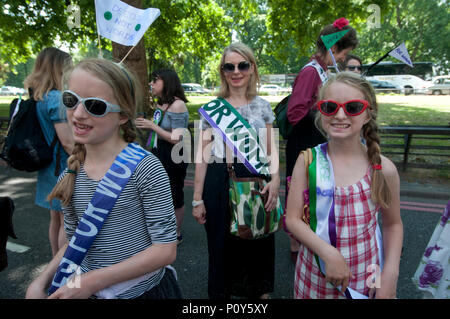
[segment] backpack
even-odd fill
[[[56,133],[54,139],[51,145],[48,144],[42,131],[37,115],[37,102],[32,98],[25,100],[15,98],[10,105],[10,122],[6,138],[0,157],[6,161],[11,167],[21,171],[34,172],[49,166],[53,159],[53,150],[58,140]],[[57,163],[54,176],[58,176],[59,168],[59,156],[57,156]]]
[[[277,126],[279,130],[279,132],[283,138],[283,139],[287,140],[289,136],[293,129],[293,127],[290,123],[287,117],[288,103],[291,96],[291,94],[287,96],[284,99],[278,103],[274,110]]]

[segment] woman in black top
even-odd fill
[[[151,145],[152,151],[159,159],[163,165],[169,177],[177,222],[177,229],[178,243],[182,242],[181,227],[184,216],[184,194],[183,189],[187,166],[187,162],[183,160],[182,146],[177,154],[181,159],[174,159],[171,155],[173,146],[178,143],[183,143],[183,135],[188,126],[189,116],[186,104],[188,101],[186,97],[179,78],[175,71],[171,70],[157,70],[152,73],[152,79],[150,83],[152,94],[157,97],[158,109],[162,114],[160,121],[157,124],[150,120],[143,118],[136,118],[135,123],[137,128],[151,130],[157,134],[157,138],[156,145]]]

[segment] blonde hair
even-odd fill
[[[136,135],[133,120],[137,106],[137,104],[140,100],[142,92],[137,80],[133,74],[123,66],[114,62],[102,59],[87,59],[82,61],[76,66],[64,74],[64,86],[66,87],[72,73],[76,69],[81,69],[89,73],[93,76],[103,81],[113,89],[114,96],[121,108],[120,116],[128,118],[127,122],[121,125],[122,136],[125,141],[129,143],[134,142]],[[67,206],[70,202],[74,189],[75,173],[67,173],[57,184],[47,198],[49,201],[56,198],[61,200],[63,205]],[[86,151],[84,144],[76,143],[71,156],[67,159],[68,171],[78,172],[80,165],[85,161]]]
[[[65,69],[72,66],[72,60],[70,54],[53,47],[49,47],[40,52],[36,59],[32,73],[25,79],[24,86],[27,90],[31,89],[35,100],[43,100],[43,98],[51,89],[61,90],[62,86],[62,76]]]
[[[364,95],[364,99],[368,101],[370,106],[367,110],[370,119],[362,128],[362,135],[366,142],[368,159],[371,165],[381,165],[381,157],[380,138],[378,132],[378,126],[376,122],[378,107],[375,91],[370,83],[359,75],[352,72],[341,72],[336,75],[331,76],[319,91],[318,99],[322,101],[325,97],[328,89],[332,84],[337,82],[346,84],[359,90]],[[371,198],[374,203],[378,203],[383,208],[387,208],[391,202],[391,194],[382,170],[377,170],[373,169],[372,172]],[[317,112],[315,120],[316,127],[326,136],[326,134],[321,126],[321,113]]]
[[[257,94],[257,87],[260,81],[259,75],[257,67],[255,58],[252,50],[246,45],[242,43],[232,43],[224,49],[219,66],[219,72],[221,80],[221,85],[220,90],[217,95],[220,97],[226,98],[230,96],[230,89],[225,76],[224,72],[222,68],[225,63],[225,58],[228,53],[234,52],[242,56],[246,61],[250,62],[254,69],[247,87],[246,95],[247,99],[252,100]]]

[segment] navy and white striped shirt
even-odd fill
[[[160,162],[153,154],[149,154],[139,163],[98,234],[81,265],[82,273],[110,266],[129,258],[146,249],[154,243],[169,243],[177,240],[176,223],[169,181],[167,174]],[[96,189],[99,181],[88,178],[82,164],[76,176],[74,192],[69,206],[63,208],[65,229],[69,240],[73,235],[82,216]],[[117,296],[117,298],[134,298],[151,289],[159,283],[164,274],[164,267],[149,278]],[[67,169],[61,174],[60,179],[67,173]]]

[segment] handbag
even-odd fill
[[[231,216],[230,233],[244,239],[256,239],[264,237],[281,229],[282,225],[283,208],[279,196],[277,199],[277,204],[275,208],[269,212],[264,209],[268,199],[268,192],[261,194],[267,183],[262,177],[253,177],[237,178],[233,166],[229,163],[228,168],[230,185],[229,192]]]
[[[310,225],[310,206],[309,185],[309,167],[313,160],[312,150],[309,147],[308,149],[301,152],[304,154],[305,170],[307,184],[307,188],[303,191],[304,205],[303,210],[303,214],[302,218],[304,222],[308,225]]]
[[[308,225],[310,224],[310,211],[309,188],[309,167],[313,160],[312,150],[309,148],[300,152],[303,154],[305,169],[306,178],[307,184],[307,188],[303,191],[304,205],[302,210],[303,212],[302,220]],[[284,213],[282,218],[283,222],[283,228],[286,233],[291,237],[295,239],[291,232],[287,228],[285,218],[286,220],[286,213]],[[286,177],[286,205],[287,203],[287,197],[290,189],[291,181],[291,176]]]

